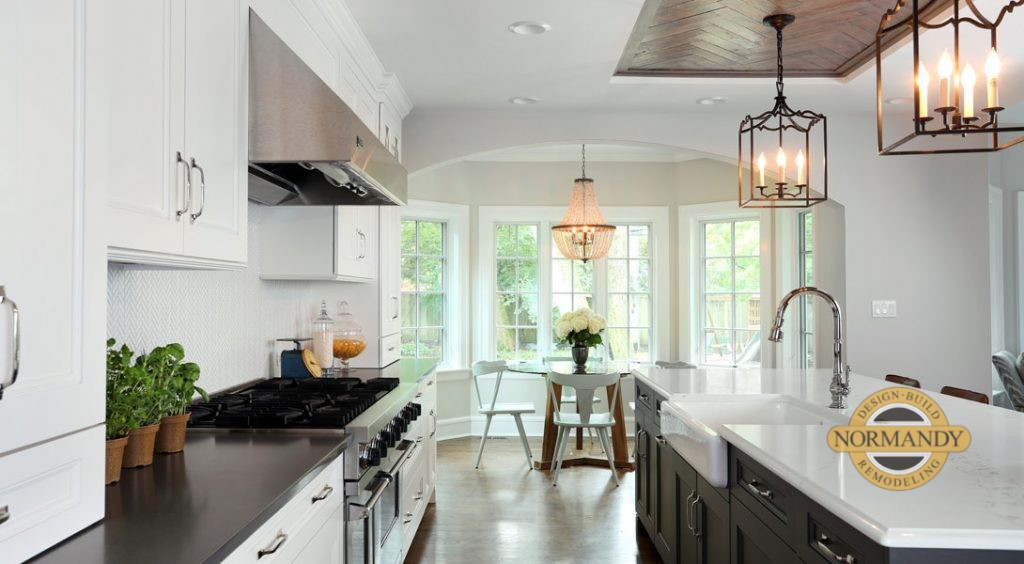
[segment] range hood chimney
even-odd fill
[[[309,68],[260,17],[250,10],[249,121],[249,199],[267,205],[404,205],[407,198],[407,171],[340,97]]]

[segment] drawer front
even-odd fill
[[[655,407],[656,395],[647,387],[637,381],[635,389],[635,399],[637,410],[644,409],[649,414],[653,415],[655,412]]]
[[[236,550],[223,561],[229,563],[251,563],[288,562],[305,546],[335,510],[344,504],[343,457],[339,457],[322,471],[283,507],[268,520]]]
[[[809,563],[861,563],[882,562],[887,559],[886,549],[816,504],[811,502],[805,518],[803,529],[804,535],[802,542],[797,547],[797,551],[801,558]]]
[[[739,499],[745,503],[749,509],[777,535],[794,546],[798,544],[798,497],[789,485],[742,453],[733,449],[731,469],[730,494],[731,499]]]
[[[730,561],[735,564],[790,564],[799,561],[797,556],[785,542],[773,533],[771,529],[765,524],[743,503],[731,503],[730,508]]]
[[[0,560],[21,562],[54,545],[103,517],[104,499],[105,433],[101,425],[20,451],[0,457],[0,555]]]
[[[401,333],[397,333],[386,336],[380,338],[380,366],[385,367],[399,360],[401,356]]]

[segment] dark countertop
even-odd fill
[[[200,431],[188,433],[184,453],[155,456],[153,467],[123,470],[121,482],[106,487],[106,518],[39,556],[34,562],[90,564],[202,562],[220,550],[224,556],[240,544],[343,451],[350,439],[342,434],[316,434]]]
[[[145,562],[149,564],[201,562],[216,554],[223,557],[245,540],[264,522],[285,504],[321,470],[344,451],[350,439],[341,433],[189,431],[185,451],[176,455],[155,455],[153,467],[123,470],[121,481],[106,488],[106,515],[104,519],[38,556],[33,562],[43,563],[108,564]],[[367,379],[381,377],[399,378],[402,383],[417,383],[437,367],[434,359],[403,359],[384,368],[353,368],[345,375]]]

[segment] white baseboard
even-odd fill
[[[442,441],[470,436],[478,437],[482,435],[486,420],[485,416],[477,415],[437,420],[438,440]],[[508,437],[519,436],[513,417],[506,415],[496,416],[492,421],[488,436],[495,437],[503,436]],[[543,437],[543,430],[544,416],[537,414],[523,416],[524,429],[529,437]],[[625,421],[628,434],[632,434],[634,427],[634,417],[626,417]]]

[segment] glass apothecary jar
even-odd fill
[[[348,301],[340,301],[339,310],[334,326],[333,356],[341,362],[343,370],[347,370],[349,366],[349,361],[363,352],[366,347],[366,340],[361,326],[350,312]]]

